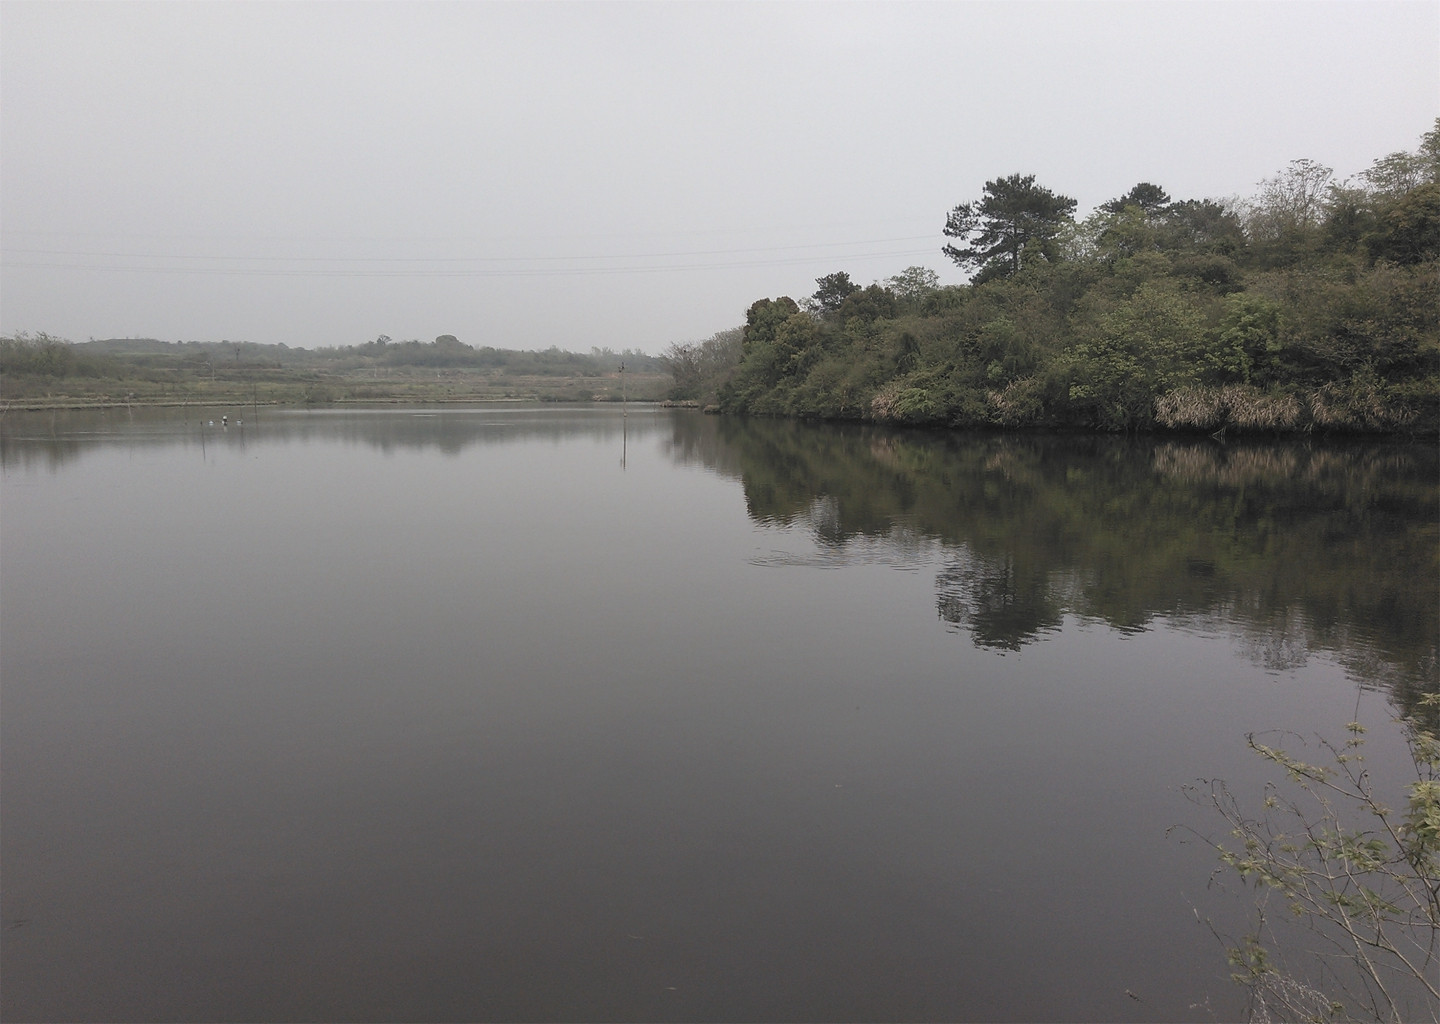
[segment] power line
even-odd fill
[[[133,265],[93,263],[2,260],[0,266],[9,269],[39,269],[217,276],[370,278],[471,278],[588,276],[700,271],[811,264],[821,261],[833,262],[933,255],[939,249],[927,248],[854,253],[822,254],[781,258],[652,265],[567,267],[560,266],[447,268],[403,266],[394,269],[349,267],[330,269],[307,267],[285,269],[244,266],[240,267]],[[415,263],[498,262],[512,264],[564,258],[485,258],[473,260],[367,260],[363,262]],[[136,254],[103,257],[99,254],[54,253],[97,258],[130,258],[230,260],[266,260],[286,263],[286,258],[202,257],[143,257]],[[610,257],[575,257],[570,259],[618,259],[659,258],[663,255]],[[317,259],[313,262],[362,262]],[[792,247],[777,247],[773,252]]]
[[[791,251],[808,249],[891,244],[932,240],[933,234],[857,241],[727,249],[642,253],[550,256],[409,257],[334,257],[211,255],[189,255],[174,253],[139,253],[21,248],[0,248],[0,252],[29,255],[68,256],[94,258],[117,258],[263,262],[381,263],[484,263],[507,262],[558,262],[583,260],[648,259]]]

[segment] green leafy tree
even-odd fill
[[[754,346],[766,343],[773,343],[777,327],[800,309],[799,305],[787,295],[776,299],[761,299],[751,305],[747,311],[742,337],[744,351],[747,355]]]
[[[1278,368],[1277,360],[1282,347],[1280,339],[1281,308],[1275,303],[1259,295],[1239,294],[1227,296],[1215,343],[1209,354],[1209,362],[1217,370],[1221,380],[1264,384],[1272,381]]]
[[[13,338],[0,340],[0,373],[25,373],[43,376],[64,377],[73,371],[77,363],[73,345],[65,340],[42,331],[32,336],[23,331],[17,333]]]
[[[799,305],[787,295],[776,299],[762,299],[749,306],[741,338],[741,359],[735,371],[717,391],[718,404],[725,412],[784,413],[783,397],[774,393],[781,378],[791,367],[792,352],[781,353],[778,339],[782,326],[793,317],[802,316]]]
[[[1058,238],[1071,219],[1077,201],[1036,184],[1035,175],[1017,174],[985,182],[982,199],[955,207],[948,216],[943,232],[946,236],[959,240],[963,245],[948,244],[941,250],[961,268],[975,271],[972,281],[978,283],[1015,274],[1022,268],[1022,255],[1053,261],[1059,257]]]
[[[1440,183],[1440,117],[1431,130],[1423,135],[1419,148],[1413,153],[1402,151],[1389,154],[1374,161],[1371,167],[1361,174],[1369,192],[1384,200],[1396,200],[1411,190],[1428,183]]]
[[[1211,200],[1187,200],[1171,203],[1165,210],[1163,248],[1174,250],[1187,250],[1234,254],[1245,246],[1245,234],[1241,219],[1231,207]]]
[[[1326,202],[1325,226],[1325,243],[1330,248],[1345,252],[1355,251],[1368,236],[1373,235],[1377,226],[1376,194],[1364,188],[1347,182],[1329,186]]]
[[[1423,184],[1428,180],[1426,162],[1420,153],[1408,153],[1402,151],[1390,154],[1377,160],[1362,175],[1369,191],[1382,197],[1394,199]]]
[[[1126,430],[1149,426],[1153,419],[1154,403],[1159,395],[1196,379],[1204,363],[1204,316],[1171,283],[1147,282],[1129,299],[1101,318],[1087,339],[1073,349],[1068,358],[1073,375],[1068,394],[1072,404],[1088,411],[1093,424],[1107,430]]]
[[[1126,205],[1116,209],[1098,211],[1086,228],[1093,234],[1096,253],[1106,260],[1130,258],[1145,252],[1156,251],[1161,247],[1161,237],[1154,218],[1137,205]]]
[[[1411,190],[1394,203],[1382,219],[1378,231],[1370,240],[1370,249],[1374,256],[1405,264],[1417,264],[1440,257],[1440,183],[1426,183]]]
[[[896,316],[898,309],[897,297],[889,289],[877,284],[872,284],[863,289],[859,289],[849,294],[836,312],[835,319],[843,323],[848,323],[853,320],[869,323],[881,318],[892,319]]]
[[[830,316],[837,313],[847,298],[861,289],[852,281],[847,273],[842,271],[830,274],[816,279],[817,289],[808,300],[807,307],[820,316]]]
[[[921,353],[919,341],[913,332],[907,330],[902,332],[895,340],[894,347],[894,361],[895,369],[898,374],[905,374],[914,370],[918,365]]]
[[[1133,187],[1128,193],[1102,204],[1087,222],[1086,231],[1094,240],[1094,248],[1106,259],[1133,257],[1141,252],[1161,250],[1163,241],[1161,230],[1165,214],[1171,201],[1167,191],[1147,181]]]
[[[1440,118],[1437,118],[1430,131],[1423,135],[1418,153],[1424,168],[1425,181],[1432,183],[1440,183]]]
[[[1348,252],[1358,249],[1362,243],[1368,248],[1371,258],[1413,262],[1427,258],[1425,241],[1416,248],[1415,227],[1423,237],[1426,230],[1415,223],[1416,213],[1424,221],[1424,192],[1418,203],[1412,197],[1412,193],[1440,183],[1440,118],[1436,128],[1422,138],[1421,146],[1414,152],[1398,151],[1380,158],[1354,179],[1329,187],[1326,202],[1326,240],[1332,248]]]
[[[1011,316],[1001,314],[984,323],[975,335],[973,353],[975,364],[983,368],[986,381],[991,384],[1000,384],[1033,372],[1039,354],[1031,338]]]
[[[1100,210],[1109,213],[1121,213],[1125,208],[1134,206],[1147,215],[1152,216],[1159,214],[1167,207],[1171,200],[1167,192],[1161,187],[1148,182],[1141,182],[1136,185],[1126,194],[1101,205]]]
[[[776,356],[776,367],[782,376],[797,377],[803,374],[819,356],[823,347],[823,335],[820,324],[810,315],[800,312],[793,315],[777,325],[773,342]]]
[[[910,266],[900,274],[887,279],[884,283],[899,300],[908,304],[917,304],[939,288],[939,278],[935,272],[927,268],[919,266]]]
[[[1324,202],[1333,173],[1332,169],[1308,158],[1290,161],[1287,168],[1273,177],[1262,180],[1259,184],[1260,190],[1252,204],[1247,226],[1253,237],[1261,240],[1293,243],[1322,221],[1325,210]]]

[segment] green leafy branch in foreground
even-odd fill
[[[1249,990],[1250,1020],[1347,1020],[1414,1021],[1418,1012],[1440,1021],[1440,740],[1422,717],[1440,708],[1440,694],[1426,694],[1415,715],[1402,721],[1416,776],[1405,788],[1407,805],[1399,812],[1382,802],[1364,762],[1364,727],[1353,721],[1343,745],[1321,740],[1330,764],[1311,764],[1250,735],[1250,748],[1286,773],[1286,785],[1267,784],[1261,815],[1250,817],[1222,781],[1189,790],[1192,799],[1217,811],[1230,827],[1229,841],[1214,844],[1222,865],[1216,876],[1234,873],[1257,892],[1253,929],[1227,950],[1235,981]],[[1319,941],[1311,950],[1320,973],[1314,983],[1293,974],[1279,954],[1289,928],[1275,925],[1269,915],[1273,903]]]

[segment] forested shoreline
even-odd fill
[[[1415,152],[1391,153],[1351,180],[1335,181],[1332,170],[1312,160],[1294,160],[1248,200],[1172,199],[1161,186],[1144,181],[1076,222],[1075,201],[1019,174],[986,182],[981,197],[950,211],[944,254],[972,275],[967,285],[940,287],[934,272],[920,266],[862,288],[843,271],[821,277],[812,296],[764,298],[750,305],[743,325],[696,344],[673,344],[666,354],[675,381],[672,398],[697,400],[721,412],[952,427],[1348,433],[1440,434],[1440,128],[1439,119]]]

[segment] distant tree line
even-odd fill
[[[576,374],[597,375],[615,373],[623,362],[628,372],[662,374],[668,367],[659,357],[628,349],[618,353],[608,348],[592,348],[589,353],[568,352],[553,346],[540,352],[469,346],[448,333],[429,343],[412,340],[394,342],[386,334],[359,345],[309,349],[278,344],[227,341],[215,342],[168,342],[155,339],[106,339],[75,343],[44,333],[18,332],[14,337],[0,338],[0,373],[12,380],[17,377],[144,377],[157,371],[213,372],[215,368],[364,370],[369,368],[446,367],[502,371],[510,375],[565,376]]]
[[[1249,200],[1173,199],[1161,186],[1143,181],[1076,222],[1075,201],[1020,173],[987,181],[978,199],[954,207],[944,223],[944,254],[972,276],[969,285],[942,288],[923,266],[863,288],[842,271],[819,278],[812,296],[764,298],[750,305],[743,326],[698,343],[672,345],[664,355],[674,377],[674,397],[700,399],[727,412],[954,426],[1046,426],[1105,430],[1368,431],[1434,434],[1440,426],[1440,124],[1439,119],[1415,152],[1390,153],[1355,178],[1337,183],[1329,167],[1299,159],[1268,179]]]

